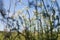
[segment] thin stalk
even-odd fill
[[[44,8],[46,12],[47,15],[48,13],[47,9],[44,3],[44,0],[42,0]],[[47,34],[47,40],[49,39],[48,32]],[[48,25],[47,27],[47,33],[48,31]],[[51,31],[51,37],[52,35],[52,29]],[[50,21],[50,16],[49,19]],[[50,29],[51,29],[51,28],[50,27]]]

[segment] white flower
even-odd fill
[[[43,5],[43,3],[39,3],[36,5],[42,7]]]
[[[25,10],[28,10],[29,8],[30,7],[25,7]]]
[[[33,10],[33,13],[36,13],[36,10]]]

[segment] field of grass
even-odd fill
[[[11,33],[10,38],[8,38],[10,37],[5,35],[10,35],[5,32],[0,31],[0,40],[27,40],[26,37],[22,36],[20,33],[18,36],[16,32],[12,32],[12,35]],[[38,34],[36,32],[35,36],[33,33],[32,35],[34,36],[30,37],[35,39],[32,40],[38,40],[38,35],[37,37]],[[47,37],[45,36],[46,34],[43,35],[43,40],[47,40],[45,38]],[[57,40],[60,40],[60,34],[58,34],[58,36]],[[40,37],[41,39],[41,34]],[[16,37],[16,35],[17,35],[17,36]],[[5,37],[5,38],[4,39],[4,37]]]

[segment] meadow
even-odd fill
[[[46,35],[48,34],[43,33],[43,34],[42,36],[41,32],[39,36],[37,32],[34,34],[35,33],[31,33],[27,34],[29,33],[25,34],[27,33],[18,34],[17,32],[13,32],[12,31],[11,36],[9,32],[6,32],[0,31],[0,40],[51,40],[50,34]],[[53,40],[60,40],[60,35],[59,33],[57,38],[56,39],[57,34],[53,33],[53,38],[52,36]]]

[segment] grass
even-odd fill
[[[19,34],[20,35],[15,38],[16,35],[18,34],[16,32],[12,32],[12,35],[10,35],[11,37],[10,37],[10,40],[26,40],[25,37],[20,34]],[[0,40],[3,40],[4,36],[6,34],[6,32],[2,32],[2,31],[0,31]],[[38,36],[37,35],[38,35],[38,33],[35,34],[35,37],[34,34],[32,34],[32,37],[34,37],[35,38],[35,40],[38,40]],[[43,35],[43,40],[47,40],[45,39],[47,37],[45,36],[46,34]],[[60,40],[60,34],[58,34],[58,39],[57,40]],[[40,36],[40,39],[41,39],[41,36]],[[9,40],[8,38],[6,40]],[[8,35],[8,34],[7,34]],[[5,39],[4,40],[5,40]]]

